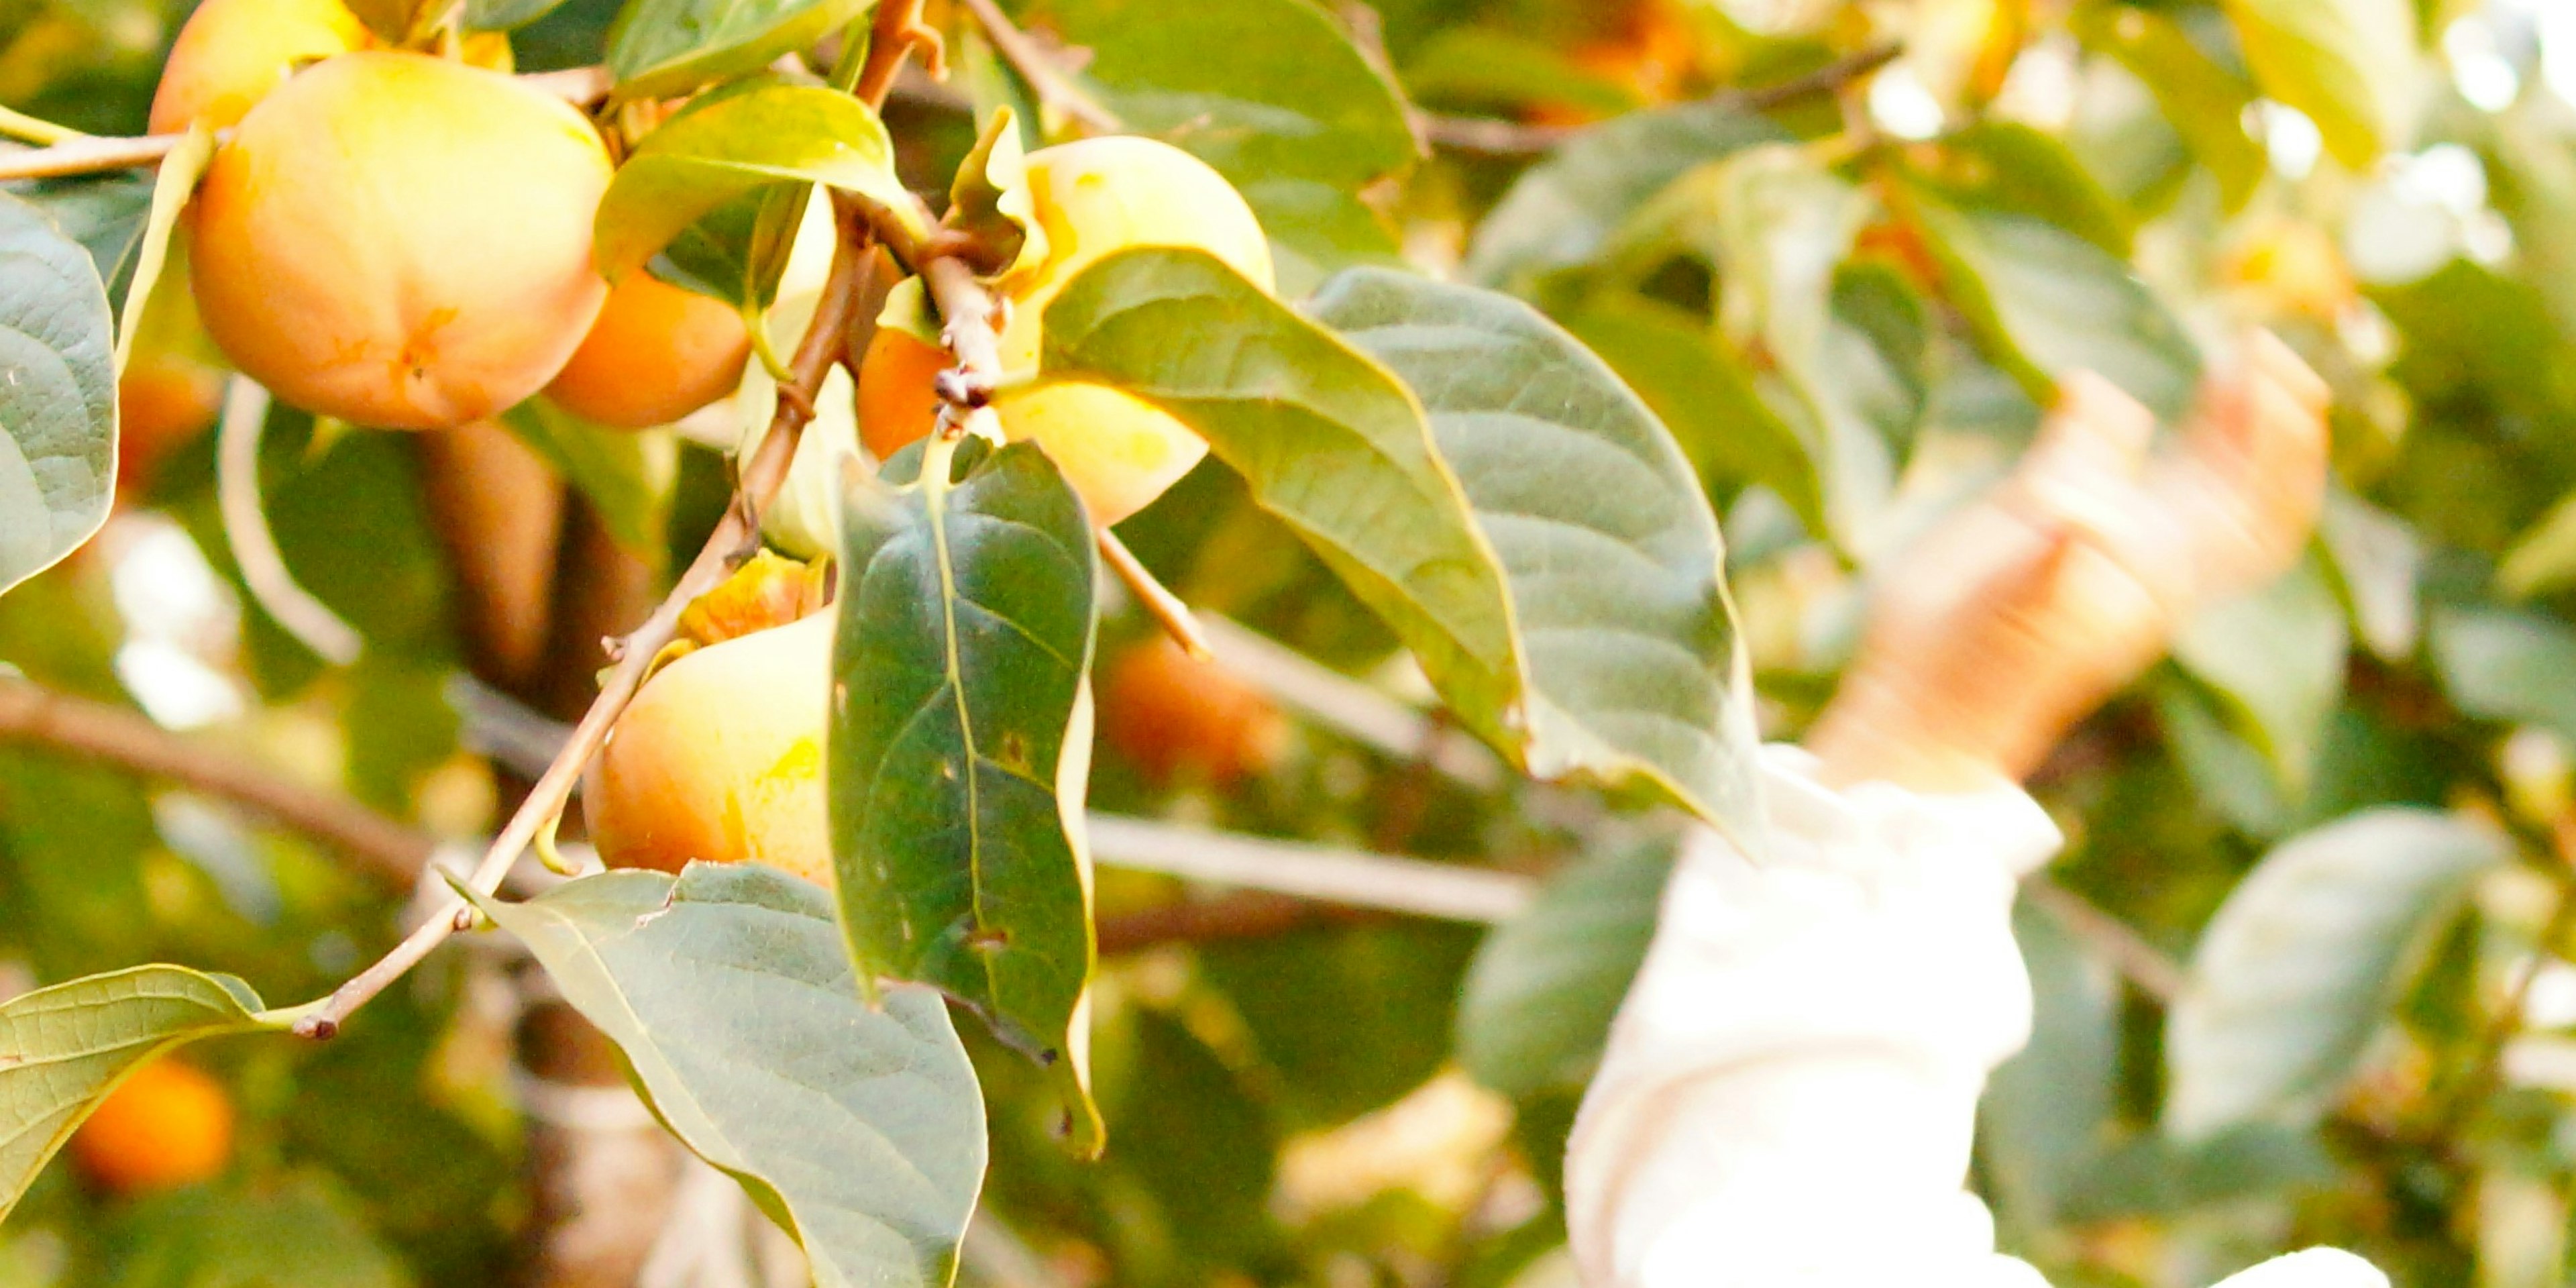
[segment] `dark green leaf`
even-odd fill
[[[1480,936],[1476,928],[1426,920],[1394,920],[1383,924],[1325,928],[1268,939],[1202,945],[1197,952],[1200,972],[1232,1005],[1278,1098],[1298,1127],[1334,1126],[1393,1103],[1436,1075],[1450,1056],[1459,988]]]
[[[1481,531],[1505,569],[1520,659],[1519,711],[1512,748],[1527,771],[1545,780],[1581,776],[1613,784],[1643,782],[1699,816],[1732,829],[1752,816],[1754,727],[1738,684],[1747,664],[1722,581],[1723,543],[1696,476],[1670,434],[1600,360],[1527,306],[1498,294],[1384,270],[1359,269],[1334,278],[1315,298],[1310,310],[1404,379],[1424,405],[1441,455],[1456,472]]]
[[[1601,252],[1613,232],[1645,201],[1690,170],[1750,145],[1783,138],[1777,128],[1761,119],[1710,103],[1628,114],[1570,139],[1521,177],[1479,227],[1462,271],[1469,281],[1522,293],[1543,276],[1589,263]]]
[[[239,980],[168,965],[150,965],[90,977],[27,993],[0,1005],[0,1221],[4,1219],[39,1171],[87,1116],[126,1075],[152,1057],[194,1039],[270,1027],[260,1014],[265,1004]]]
[[[813,191],[809,184],[770,184],[726,201],[677,234],[649,264],[649,270],[667,282],[737,306],[763,310],[773,304]]]
[[[2364,171],[2384,151],[2409,147],[2427,75],[2416,43],[2417,17],[2408,0],[2226,0],[2225,7],[2256,79],[2268,96],[2302,111],[2317,125],[2329,152],[2351,170]]]
[[[2277,1118],[2295,1121],[2317,1113],[2340,1087],[2421,959],[2429,937],[2451,913],[2471,876],[2507,858],[2509,846],[2491,830],[2454,816],[2414,808],[2368,810],[2294,838],[2269,853],[2232,893],[2204,933],[2190,963],[2185,988],[2168,1013],[2165,1050],[2169,1083],[2164,1111],[2165,1129],[2187,1139],[2206,1138],[2237,1124]]]
[[[614,280],[641,267],[690,226],[727,203],[774,184],[812,182],[840,189],[899,213],[917,208],[894,172],[892,146],[878,117],[854,97],[820,86],[770,82],[696,104],[649,134],[618,170],[599,207],[594,255],[602,272]]]
[[[629,0],[608,33],[606,61],[615,83],[615,97],[628,100],[678,96],[729,76],[765,67],[781,54],[808,47],[873,10],[875,0]]]
[[[58,230],[39,210],[17,197],[0,193],[0,367],[9,377],[0,387],[0,592],[45,569],[85,541],[104,522],[113,499],[117,414],[112,312],[89,252]]]
[[[1037,447],[1017,444],[978,460],[961,482],[946,483],[947,455],[928,454],[937,471],[898,492],[871,478],[853,481],[846,492],[829,774],[835,859],[842,920],[864,983],[884,976],[930,983],[978,1008],[1005,1038],[1050,1068],[1068,1104],[1079,1149],[1096,1152],[1099,1136],[1076,1019],[1094,960],[1087,865],[1080,829],[1089,758],[1088,667],[1094,628],[1094,538],[1078,499]]]
[[[1472,519],[1462,487],[1438,452],[1420,406],[1395,376],[1344,341],[1288,309],[1204,252],[1147,248],[1114,253],[1085,270],[1047,307],[1042,365],[1047,376],[1115,384],[1182,419],[1210,442],[1214,454],[1245,476],[1255,501],[1290,524],[1328,566],[1402,637],[1459,717],[1499,746],[1519,740],[1506,712],[1520,701],[1518,649],[1501,565]]]
[[[1460,1005],[1457,1041],[1460,1062],[1480,1083],[1518,1098],[1552,1087],[1581,1087],[1606,1047],[1612,1019],[1649,947],[1665,882],[1673,862],[1674,846],[1669,840],[1637,845],[1570,869],[1548,880],[1528,909],[1487,936],[1469,973]]]
[[[2022,216],[1953,209],[1918,193],[1909,204],[1911,214],[1943,266],[1946,290],[2040,401],[2053,401],[2053,382],[2077,370],[2090,370],[2119,386],[2164,420],[2178,419],[2190,405],[2201,373],[2199,355],[2177,322],[2126,264],[2066,230]]]
[[[860,997],[824,891],[760,865],[692,865],[678,877],[624,870],[578,880],[519,905],[478,897],[477,906],[530,947],[572,1004],[618,1043],[633,1078],[661,1121],[700,1157],[731,1175],[804,1247],[819,1286],[947,1285],[986,1163],[984,1114],[975,1076],[939,996],[926,990],[888,989],[874,1007]]]

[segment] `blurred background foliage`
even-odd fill
[[[2274,587],[2204,614],[2165,663],[2074,735],[2034,782],[2070,843],[2022,915],[2040,1028],[1988,1097],[1975,1176],[2011,1247],[2069,1285],[2186,1285],[2310,1242],[2354,1247],[2409,1284],[2565,1283],[2576,1153],[2576,787],[2576,7],[2550,0],[1389,0],[1324,9],[1296,0],[1036,0],[1013,8],[1032,29],[1087,52],[1082,74],[1132,126],[1192,145],[1244,187],[1278,244],[1288,293],[1347,263],[1395,260],[1524,295],[1594,346],[1682,438],[1723,516],[1768,737],[1795,738],[1849,656],[1868,570],[2027,445],[2054,375],[2095,368],[2171,419],[2241,327],[2274,327],[2333,384],[2336,484],[2312,558]],[[1097,1166],[1066,1158],[1039,1078],[989,1044],[975,1051],[994,1107],[994,1167],[964,1276],[988,1284],[1570,1284],[1556,1191],[1564,1136],[1614,1002],[1641,953],[1675,825],[1624,800],[1445,774],[1301,720],[1248,766],[1169,760],[1106,686],[1096,808],[1500,869],[1542,881],[1531,909],[1497,930],[1265,903],[1107,869],[1094,1056],[1113,1147]],[[211,443],[170,449],[88,549],[0,601],[0,661],[455,839],[477,836],[516,788],[456,703],[458,583],[412,441],[334,431],[277,410],[261,464],[272,525],[293,574],[365,636],[360,662],[328,666],[249,603],[214,502]],[[233,1167],[209,1187],[119,1201],[53,1168],[0,1235],[0,1285],[484,1284],[529,1279],[557,1155],[534,1138],[564,1070],[528,1068],[510,961],[489,946],[442,955],[332,1045],[218,1042],[194,1054],[233,1091],[242,1119]],[[200,798],[22,746],[0,746],[0,993],[153,958],[239,974],[271,998],[315,994],[388,943],[410,892]],[[1375,620],[1212,464],[1121,530],[1183,596],[1408,701],[1421,693]],[[135,133],[183,8],[139,0],[0,0],[0,103],[93,132]],[[675,463],[558,462],[585,499],[564,530],[625,533],[646,580],[710,527],[726,486],[719,456],[683,436]],[[961,29],[950,86],[910,85],[887,112],[919,187],[942,189],[979,104],[1031,100],[991,51]],[[610,6],[577,0],[514,37],[523,71],[596,62]],[[1211,85],[1240,102],[1302,102],[1323,143],[1290,149],[1206,106]],[[1122,617],[1101,649],[1113,668],[1151,629]]]

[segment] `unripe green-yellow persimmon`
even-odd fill
[[[763,863],[823,884],[832,880],[825,770],[833,618],[825,612],[698,649],[667,664],[650,678],[620,718],[584,781],[583,804],[592,842],[606,865],[676,871],[690,861]]]
[[[646,428],[671,423],[731,392],[740,382],[752,344],[747,325],[736,310],[719,300],[663,282],[641,270],[629,274],[614,287],[581,345],[546,389],[557,404],[591,421],[620,428]]]
[[[1112,252],[1145,245],[1206,250],[1267,291],[1274,285],[1268,242],[1248,205],[1222,176],[1192,155],[1155,140],[1120,136],[1082,140],[1036,151],[1027,156],[1028,191],[1047,244],[1045,260],[1012,288],[1013,316],[1000,338],[1000,356],[1007,370],[1030,371],[1038,365],[1044,309],[1078,272]],[[1148,504],[1201,460],[1207,444],[1179,421],[1123,391],[1069,382],[1005,400],[999,415],[1008,438],[1038,442],[1087,504],[1095,523],[1114,524]],[[904,331],[880,329],[863,362],[859,383],[862,433],[871,451],[882,457],[929,432],[938,404],[929,379],[948,361],[941,350]]]
[[[360,20],[338,0],[206,0],[193,11],[173,44],[150,109],[149,128],[153,133],[176,133],[201,120],[212,130],[235,126],[249,110],[303,66],[365,47],[371,38]]]
[[[498,413],[543,388],[578,347],[608,293],[590,258],[593,217],[612,170],[606,151],[588,120],[566,103],[498,73],[423,55],[373,51],[341,55],[298,74],[252,109],[217,153],[191,211],[193,285],[206,328],[236,366],[296,406],[356,423],[391,428],[444,428]]]

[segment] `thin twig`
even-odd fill
[[[640,686],[656,654],[674,637],[681,612],[700,595],[715,587],[757,546],[761,512],[785,480],[816,389],[839,356],[841,339],[870,260],[858,229],[844,221],[821,301],[791,363],[795,387],[804,398],[781,397],[768,431],[742,472],[736,499],[687,570],[648,619],[624,639],[617,663],[567,742],[534,785],[466,882],[479,893],[492,891],[571,796],[582,772]],[[431,917],[383,958],[347,982],[297,1022],[296,1033],[317,1039],[333,1036],[348,1015],[410,969],[456,929],[467,905],[453,898],[443,911]]]
[[[391,889],[410,890],[437,844],[435,839],[340,796],[307,788],[257,766],[235,748],[217,747],[170,732],[134,712],[53,691],[26,681],[0,681],[0,741],[22,742],[69,753],[178,785],[231,803],[287,829],[313,837],[355,859]]]
[[[1146,611],[1194,661],[1213,661],[1214,651],[1194,614],[1178,595],[1160,583],[1125,544],[1107,527],[1097,529],[1097,545],[1105,560]]]
[[[1122,955],[1166,944],[1215,942],[1275,937],[1331,920],[1365,920],[1366,914],[1348,908],[1266,891],[1244,891],[1212,899],[1190,899],[1101,919],[1096,930],[1097,949],[1102,956]]]
[[[960,0],[973,15],[996,51],[1028,80],[1043,104],[1055,107],[1096,132],[1115,133],[1125,129],[1117,114],[1095,100],[1068,76],[1054,55],[1012,23],[993,0]]]
[[[345,667],[356,661],[364,645],[358,632],[293,578],[269,526],[261,498],[260,444],[271,400],[268,391],[246,376],[234,375],[227,386],[217,436],[217,499],[221,526],[253,600],[296,640],[331,664]]]
[[[2186,980],[2184,969],[2127,925],[2075,893],[2040,875],[2022,881],[2022,896],[2056,920],[2071,933],[2101,954],[2118,972],[2157,1002],[2169,1004],[2181,993]]]
[[[1094,813],[1086,820],[1090,850],[1099,863],[1337,903],[1455,921],[1491,923],[1509,919],[1527,906],[1535,887],[1529,878],[1515,874],[1296,841],[1267,839],[1165,822]]]
[[[1425,114],[1419,124],[1425,138],[1435,145],[1455,151],[1498,157],[1525,157],[1544,153],[1587,131],[1592,126],[1532,125],[1494,118]],[[1901,54],[1901,47],[1888,43],[1834,61],[1799,76],[1759,87],[1722,91],[1702,101],[1753,113],[1767,112],[1811,96],[1833,92],[1886,65]]]
[[[44,147],[0,153],[0,182],[81,174],[154,165],[183,142],[186,134],[162,134],[133,137],[103,137],[74,139]]]

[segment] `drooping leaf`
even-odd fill
[[[629,0],[608,32],[606,58],[618,100],[679,97],[700,86],[767,66],[780,54],[805,48],[873,11],[875,0]],[[514,8],[537,0],[497,0]]]
[[[126,1075],[154,1056],[194,1039],[263,1029],[264,1003],[240,980],[167,965],[149,965],[81,979],[24,994],[0,1005],[0,1221],[4,1219],[36,1175],[86,1117]]]
[[[2413,6],[2402,0],[2226,0],[2225,8],[2256,79],[2268,96],[2301,111],[2317,126],[2328,152],[2350,169],[2363,172],[2382,152],[2408,147],[2426,87]]]
[[[546,460],[588,500],[610,535],[627,548],[656,561],[664,556],[667,520],[678,471],[678,441],[669,431],[627,431],[592,424],[545,399],[531,399],[505,413],[502,423]]]
[[[814,189],[809,184],[789,183],[763,186],[727,200],[679,232],[649,263],[648,270],[668,282],[749,311],[765,310],[776,301],[782,278],[804,222]]]
[[[2231,894],[2203,934],[2189,965],[2185,988],[2168,1013],[2165,1043],[2168,1086],[2163,1123],[2168,1134],[2202,1140],[2232,1126],[2262,1120],[2299,1121],[2319,1111],[2339,1088],[2397,995],[2405,989],[2429,937],[2451,913],[2470,876],[2508,857],[2503,838],[2464,819],[2421,809],[2384,808],[2364,811],[2292,839],[2270,852]]]
[[[1945,290],[1987,337],[1989,344],[2041,402],[2053,401],[2053,382],[2079,369],[2091,371],[2115,383],[2166,421],[2182,416],[2195,392],[2201,365],[2197,351],[2170,312],[2148,291],[2129,265],[2070,232],[2025,216],[1955,209],[1917,193],[1907,203],[1907,212],[1942,265]]]
[[[1093,963],[1089,862],[1080,827],[1091,742],[1086,677],[1094,631],[1094,537],[1080,502],[1038,447],[1018,444],[983,457],[954,485],[929,475],[900,491],[860,478],[844,490],[842,573],[830,742],[832,829],[842,921],[864,985],[885,977],[929,983],[978,1008],[1004,1038],[1048,1067],[1065,1099],[1079,1150],[1097,1152],[1100,1122],[1088,1096],[1081,1007]]]
[[[984,1114],[978,1083],[940,998],[927,990],[889,989],[871,1007],[853,979],[827,894],[808,883],[759,865],[692,865],[679,876],[621,870],[574,881],[521,904],[477,897],[478,907],[529,946],[574,1007],[617,1042],[635,1082],[661,1121],[702,1159],[740,1180],[757,1204],[803,1245],[819,1286],[942,1286],[953,1279],[957,1249],[981,1185],[985,1161]]]
[[[1306,0],[1231,0],[1224,4],[1173,5],[1149,0],[1046,0],[1027,9],[1028,20],[1089,53],[1081,78],[1128,131],[1159,137],[1205,159],[1238,186],[1280,251],[1282,288],[1294,294],[1346,263],[1392,259],[1393,238],[1350,193],[1412,164],[1418,149],[1399,93],[1383,72],[1358,50],[1321,7]]]
[[[1425,409],[1440,453],[1457,475],[1484,538],[1501,562],[1512,599],[1521,681],[1513,751],[1527,772],[1551,780],[1579,775],[1610,783],[1643,782],[1703,818],[1730,828],[1751,817],[1754,731],[1739,679],[1747,666],[1722,577],[1724,545],[1695,473],[1669,432],[1599,359],[1525,304],[1491,292],[1385,270],[1357,269],[1331,279],[1308,306],[1313,313],[1405,380]]]
[[[2576,743],[2576,688],[2566,681],[2576,674],[2576,633],[2557,620],[2533,614],[2494,610],[2448,609],[2437,613],[2430,624],[2430,652],[2434,668],[2454,704],[2465,714],[2475,718],[2537,725]]]
[[[1519,1099],[1552,1087],[1581,1087],[1606,1047],[1612,1020],[1647,952],[1675,849],[1669,840],[1636,845],[1572,868],[1548,880],[1526,912],[1492,932],[1480,947],[1464,987],[1457,1024],[1458,1057],[1468,1073],[1484,1085]]]
[[[0,193],[0,367],[9,377],[0,387],[0,593],[48,567],[85,541],[104,522],[113,499],[117,416],[113,317],[106,292],[87,249],[68,238],[34,206],[15,196]]]
[[[1041,367],[1049,377],[1113,383],[1177,416],[1207,439],[1216,455],[1245,476],[1256,502],[1288,522],[1352,590],[1396,630],[1459,716],[1492,740],[1505,741],[1505,709],[1517,698],[1515,649],[1508,596],[1499,562],[1476,527],[1457,479],[1438,453],[1421,407],[1395,375],[1344,341],[1285,307],[1204,252],[1143,247],[1106,256],[1079,275],[1048,307]]]
[[[1467,254],[1462,276],[1481,285],[1526,293],[1540,278],[1590,262],[1637,207],[1690,170],[1754,144],[1785,137],[1767,121],[1713,103],[1631,113],[1572,137],[1521,176],[1479,228]]]
[[[894,171],[892,145],[879,118],[855,98],[823,86],[773,82],[716,96],[685,111],[647,135],[617,172],[599,208],[594,256],[602,272],[613,280],[639,268],[697,221],[730,201],[771,185],[813,181],[901,213],[916,207]]]

